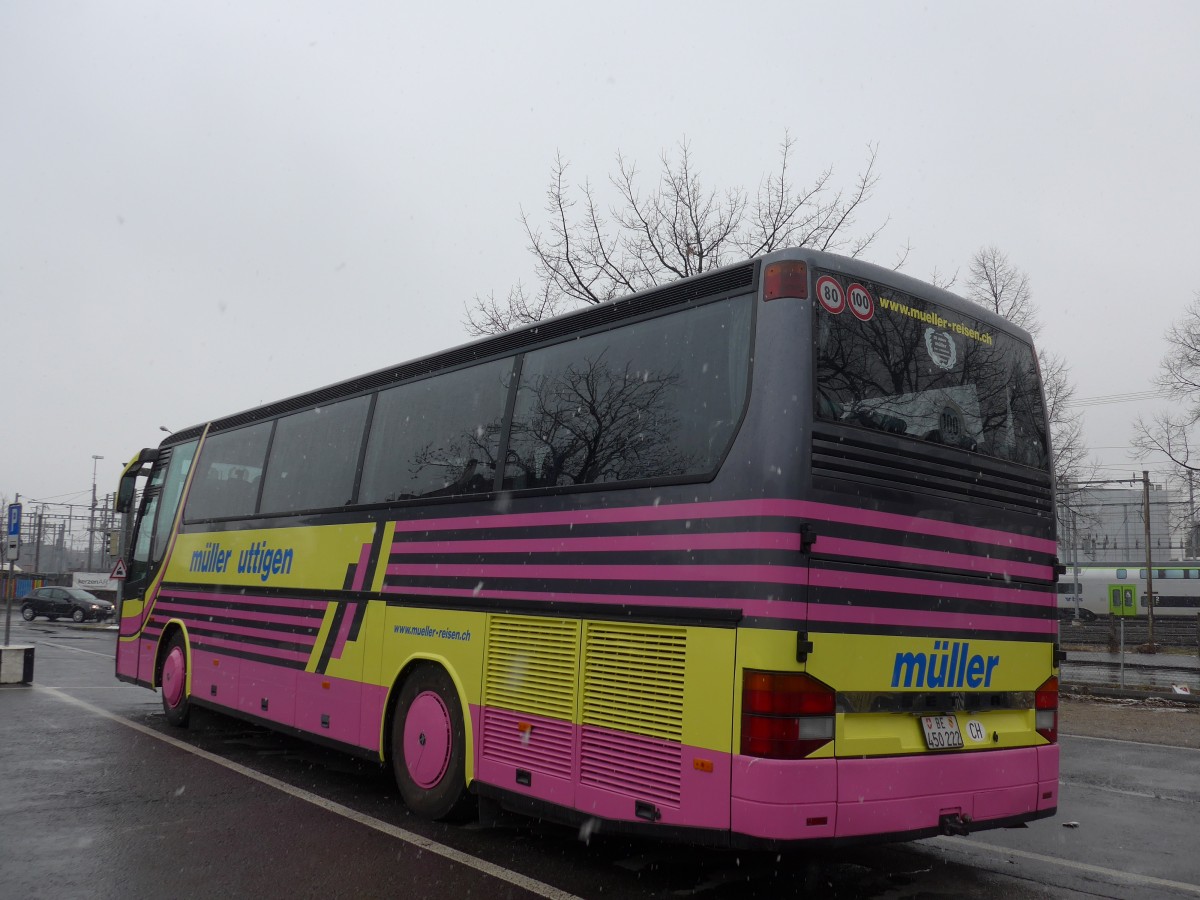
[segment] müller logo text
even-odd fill
[[[1000,656],[971,655],[968,642],[934,641],[933,653],[915,652],[900,652],[896,653],[891,687],[941,688],[971,688],[990,687],[994,671],[1000,662]]]

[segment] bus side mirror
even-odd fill
[[[132,505],[135,488],[135,481],[134,477],[125,477],[120,480],[117,497],[115,503],[115,511],[123,514],[129,512]]]
[[[132,507],[135,494],[135,484],[138,474],[144,474],[141,467],[156,462],[159,458],[160,454],[159,450],[151,448],[143,448],[126,468],[120,480],[114,506],[115,512],[123,514],[128,513]]]

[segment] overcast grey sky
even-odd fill
[[[686,135],[708,183],[753,188],[774,163],[785,129],[797,139],[799,181],[830,165],[849,184],[877,141],[881,184],[860,221],[865,228],[891,217],[870,258],[888,266],[909,243],[908,275],[961,270],[979,246],[995,244],[1029,275],[1045,326],[1042,343],[1069,360],[1080,398],[1148,390],[1163,351],[1162,334],[1200,288],[1197,250],[1200,5],[1194,2],[1082,3],[645,3],[414,4],[389,2],[68,3],[1,0],[0,10],[0,345],[4,362],[0,495],[87,500],[96,453],[101,494],[113,489],[123,460],[176,429],[466,341],[463,302],[532,275],[518,213],[540,209],[553,155],[560,150],[577,180],[604,181],[618,149],[648,171]],[[1144,405],[1123,403],[1087,408],[1087,437],[1104,463],[1128,473],[1129,422]]]

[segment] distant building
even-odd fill
[[[1082,488],[1060,501],[1059,558],[1064,564],[1072,564],[1077,558],[1080,565],[1137,562],[1146,561],[1145,502],[1143,489],[1139,487]],[[1160,484],[1150,484],[1150,541],[1151,557],[1155,562],[1196,558],[1196,538],[1189,498],[1167,490]]]

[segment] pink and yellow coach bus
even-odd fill
[[[390,764],[407,806],[427,818],[458,816],[476,802],[553,819],[721,845],[776,846],[900,839],[1013,825],[1054,814],[1058,791],[1055,519],[1045,406],[1029,335],[958,297],[888,270],[820,252],[789,249],[189,428],[140,453],[123,473],[118,501],[132,521],[116,666],[118,678],[160,690],[167,719],[184,726],[192,706],[209,707]]]

